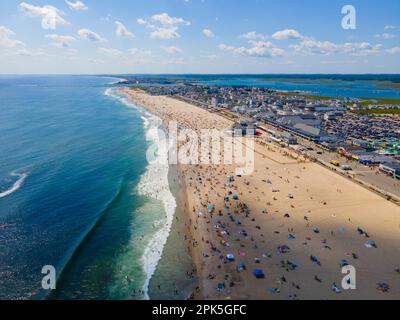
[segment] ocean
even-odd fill
[[[0,76],[0,299],[152,299],[151,282],[164,283],[171,281],[181,292],[173,298],[185,298],[191,291],[185,278],[172,265],[179,263],[168,257],[161,264],[167,267],[165,273],[156,272],[171,227],[176,204],[174,196],[169,189],[168,166],[150,165],[146,159],[146,149],[157,144],[156,130],[160,127],[160,120],[117,94],[111,84],[119,79],[89,76]],[[57,290],[49,291],[41,289],[41,268],[46,265],[54,266],[57,273]],[[154,291],[153,297],[162,298],[169,294],[164,290],[162,294]],[[186,258],[178,268],[185,268],[190,261]]]

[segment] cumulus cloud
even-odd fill
[[[387,49],[386,52],[392,54],[400,54],[400,47],[396,46],[398,47],[394,47],[390,49]]]
[[[152,21],[160,23],[161,25],[168,26],[168,25],[171,26],[186,25],[187,26],[191,25],[191,23],[187,21],[186,22],[183,18],[179,18],[170,16],[166,13],[162,13],[160,14],[156,14],[151,17]]]
[[[120,37],[134,38],[134,34],[132,32],[128,31],[126,27],[120,22],[119,21],[115,21],[116,27],[117,25],[116,34],[119,38]]]
[[[88,29],[80,29],[78,32],[79,37],[82,39],[87,40],[93,42],[106,42],[106,40],[96,33]]]
[[[381,38],[387,40],[391,39],[396,38],[396,35],[388,33],[384,33],[380,34],[376,34],[375,37],[377,38]]]
[[[275,32],[271,37],[277,40],[283,40],[294,39],[298,39],[302,38],[302,35],[297,31],[293,29],[286,29]]]
[[[173,17],[164,12],[160,14],[156,14],[151,17],[150,22],[145,20],[141,18],[137,19],[137,23],[143,25],[152,30],[150,34],[151,38],[161,39],[168,40],[181,37],[178,32],[179,26],[189,26],[192,24],[188,21],[185,21],[183,18]]]
[[[4,26],[0,26],[0,47],[10,48],[14,48],[20,46],[25,46],[25,44],[21,41],[13,39],[11,38],[16,34],[11,30],[9,29]]]
[[[166,28],[160,27],[162,28],[157,28],[153,31],[152,31],[150,35],[152,39],[153,38],[167,40],[173,39],[176,38],[180,38],[180,34],[177,32],[178,28],[174,27]]]
[[[88,10],[88,8],[83,2],[79,1],[77,1],[74,3],[67,0],[66,0],[66,4],[68,5],[71,10],[80,11]]]
[[[152,55],[152,51],[150,50],[142,50],[138,48],[131,48],[127,51],[133,55]]]
[[[350,55],[357,56],[363,56],[374,55],[378,54],[383,47],[381,44],[379,44],[373,45],[367,42],[363,42],[359,43],[346,43],[340,46],[340,49],[345,53],[349,53]]]
[[[44,50],[42,49],[29,50],[27,49],[20,49],[15,52],[16,55],[26,57],[35,57],[48,56],[48,57],[51,55],[46,54]]]
[[[240,38],[251,40],[265,40],[269,37],[267,35],[258,33],[256,31],[252,31],[245,34],[240,35]]]
[[[103,64],[104,62],[104,60],[98,59],[89,58],[88,60],[90,63],[99,64]]]
[[[162,46],[161,48],[166,52],[170,54],[184,53],[182,52],[184,51],[179,48],[174,46]]]
[[[382,44],[373,45],[367,42],[355,43],[351,43],[337,44],[327,41],[319,41],[312,39],[305,39],[298,44],[289,46],[294,50],[299,53],[307,55],[314,54],[329,55],[335,53],[345,53],[356,56],[363,56],[377,54],[382,48]]]
[[[98,49],[98,52],[104,54],[109,55],[115,57],[119,57],[123,55],[123,52],[119,50],[111,48],[106,48],[102,47]]]
[[[212,38],[216,35],[209,29],[206,29],[202,30],[202,32],[205,36],[209,38]]]
[[[77,39],[73,38],[75,37],[62,35],[54,34],[49,34],[45,37],[53,41],[52,45],[54,45],[54,46],[62,49],[65,48],[70,48],[71,46],[71,42],[75,41]]]
[[[396,25],[386,25],[385,28],[385,30],[389,30],[398,29],[400,28],[400,26]]]
[[[42,7],[38,6],[34,6],[23,1],[19,6],[20,10],[30,17],[35,18],[41,18],[41,25],[43,29],[47,30],[52,29],[56,29],[60,25],[66,25],[69,23],[63,18],[64,12],[51,5],[47,5]]]
[[[280,57],[285,55],[285,51],[283,49],[276,47],[273,43],[269,42],[261,41],[250,40],[249,43],[253,46],[249,47],[236,47],[223,44],[219,44],[219,48],[224,51],[228,51],[238,55],[258,57]]]

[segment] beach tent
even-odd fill
[[[340,287],[339,289],[336,284],[337,283],[333,283],[331,287],[334,292],[338,294],[341,293]]]
[[[345,259],[341,259],[340,264],[341,267],[349,265],[348,261]]]
[[[233,195],[233,199],[236,200],[240,199],[239,198],[238,195]]]
[[[225,284],[223,283],[219,283],[218,286],[218,291],[223,291],[225,288]]]
[[[271,288],[270,291],[272,293],[277,294],[275,293],[280,293],[280,289],[278,288]]]
[[[255,277],[258,279],[264,278],[265,276],[264,271],[261,269],[254,269],[254,273],[253,271]]]
[[[227,260],[230,261],[234,261],[235,260],[235,256],[232,254],[227,254],[226,257]]]
[[[373,247],[376,248],[377,248],[376,242],[374,240],[370,240],[364,245],[369,248]]]
[[[242,262],[238,264],[236,268],[238,272],[240,272],[246,270],[246,265]]]

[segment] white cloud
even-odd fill
[[[131,48],[127,51],[132,55],[133,55],[137,58],[142,58],[140,59],[147,58],[153,56],[153,52],[150,50],[143,50],[136,48]]]
[[[121,22],[117,21],[115,21],[116,27],[117,25],[116,34],[119,38],[120,37],[134,38],[134,34],[127,30],[127,29]]]
[[[172,54],[183,53],[183,52],[180,48],[173,46],[162,46],[161,48],[166,52],[170,54]]]
[[[211,55],[207,55],[204,57],[210,60],[215,60],[219,58],[218,56],[214,54],[209,54]]]
[[[123,52],[119,50],[111,48],[106,48],[102,47],[98,49],[99,54],[100,53],[105,54],[115,57],[119,57],[123,55]]]
[[[80,29],[78,32],[79,37],[82,39],[94,42],[106,42],[106,40],[96,33],[88,29]]]
[[[0,26],[0,36],[12,36],[16,34],[11,30],[9,29],[4,26]]]
[[[178,31],[179,27],[183,25],[186,26],[190,26],[191,24],[190,22],[186,21],[182,18],[174,17],[171,16],[166,13],[162,13],[160,14],[156,14],[151,17],[151,22],[146,21],[146,20],[141,18],[137,19],[137,23],[143,25],[152,30],[149,37],[159,39],[168,40],[181,37]]]
[[[360,43],[346,43],[342,45],[339,46],[341,50],[345,53],[349,53],[350,55],[357,56],[365,56],[378,54],[383,47],[381,44],[373,45],[367,42],[362,42]]]
[[[10,38],[12,37],[16,34],[11,30],[9,29],[4,26],[0,26],[0,47],[13,48],[20,46],[25,46],[25,44],[21,41]]]
[[[32,57],[49,56],[43,49],[30,50],[24,49],[20,49],[15,52],[16,55],[26,57]]]
[[[386,25],[385,28],[385,30],[389,30],[398,29],[400,28],[400,26],[394,25]]]
[[[283,29],[285,30],[278,31],[273,34],[272,37],[273,38],[277,40],[297,39],[303,38],[302,37],[302,35],[297,31],[293,29]]]
[[[387,53],[394,54],[400,54],[400,47],[394,47],[390,49],[387,49],[386,51]]]
[[[240,38],[248,39],[249,40],[266,40],[268,37],[268,35],[262,34],[260,34],[255,31],[250,31],[252,32],[249,32],[240,36]]]
[[[304,54],[321,54],[325,55],[333,53],[338,51],[339,49],[338,45],[328,41],[318,41],[311,39],[305,39],[298,44],[289,46],[293,49],[293,50],[299,53]]]
[[[45,37],[53,41],[52,45],[62,49],[63,48],[70,48],[71,46],[71,42],[75,41],[76,40],[74,37],[70,36],[66,36],[55,34],[49,34]]]
[[[176,27],[165,28],[161,27],[163,28],[156,28],[156,30],[152,31],[150,35],[152,39],[153,38],[167,40],[173,39],[176,38],[180,38],[180,36],[178,32]]]
[[[66,4],[68,5],[71,10],[80,11],[88,10],[88,8],[83,2],[79,1],[77,1],[74,3],[66,0]]]
[[[382,38],[386,40],[392,39],[397,37],[396,36],[396,35],[388,33],[384,33],[382,34],[376,34],[375,37],[378,38]]]
[[[187,21],[186,22],[183,18],[179,18],[170,16],[166,13],[162,13],[160,14],[156,14],[151,17],[152,20],[161,24],[161,25],[168,26],[173,26],[184,25],[188,26],[192,24],[191,23]]]
[[[206,29],[202,30],[202,32],[205,36],[209,38],[212,38],[216,35],[212,32],[213,31],[209,29]]]
[[[62,17],[64,14],[64,12],[51,5],[47,5],[42,7],[38,6],[34,6],[27,3],[23,2],[19,5],[19,9],[27,15],[33,18],[41,18],[41,24],[42,28],[47,30],[50,29],[56,29],[58,25],[66,25],[69,23]]]
[[[250,40],[249,42],[253,47],[237,47],[229,46],[224,44],[220,44],[219,47],[222,50],[231,52],[235,54],[246,56],[261,57],[280,57],[285,55],[285,51],[275,46],[270,42]]]
[[[104,60],[98,59],[89,58],[88,60],[90,63],[99,64],[103,64],[104,62]]]
[[[327,41],[319,41],[312,39],[304,39],[299,44],[288,46],[296,52],[307,55],[318,54],[324,55],[328,55],[336,53],[346,53],[355,56],[363,56],[375,54],[379,53],[380,49],[382,49],[382,44],[373,45],[367,42],[355,43],[351,43],[337,44]]]

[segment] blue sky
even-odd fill
[[[0,3],[0,73],[59,73],[240,73],[400,73],[400,0],[371,1],[361,0],[340,1],[294,0],[145,0],[69,0],[31,0],[21,1],[7,0]],[[356,8],[356,30],[342,29],[342,7],[349,4]]]

